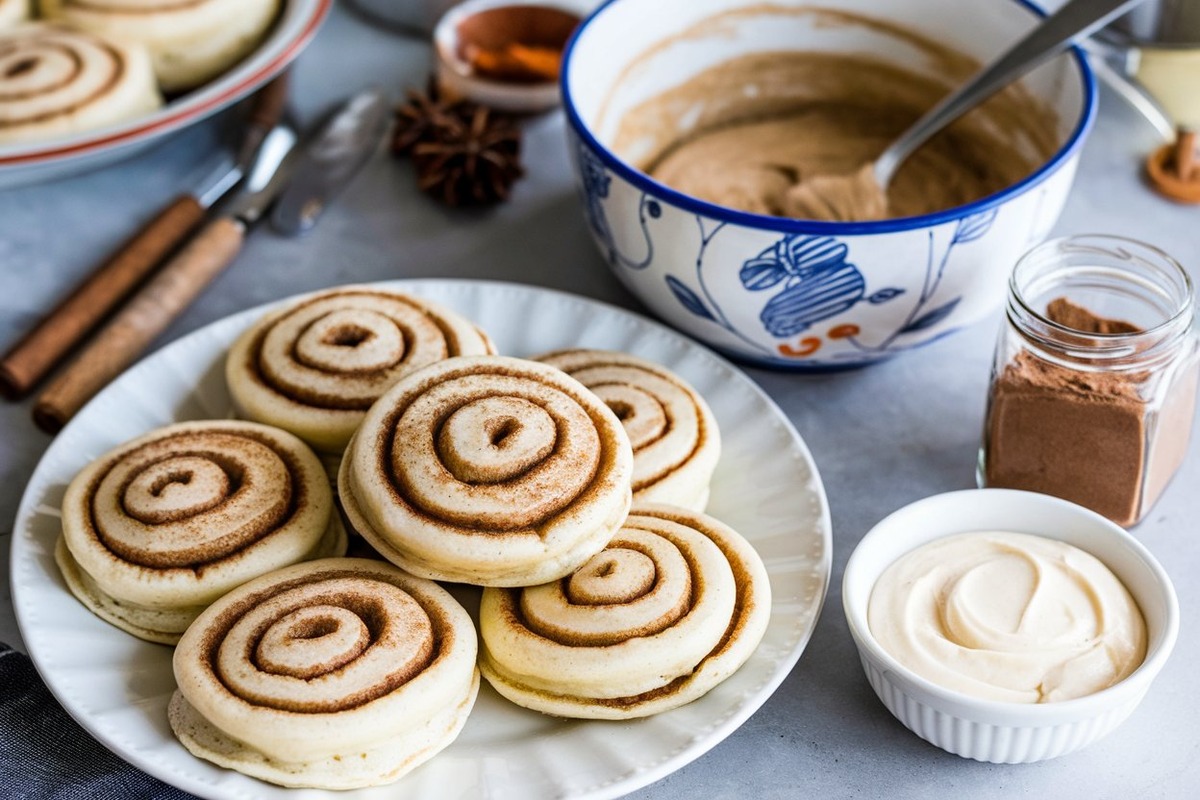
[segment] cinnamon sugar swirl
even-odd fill
[[[288,567],[248,582],[211,605],[188,629],[175,651],[173,665],[178,687],[168,709],[169,723],[184,746],[196,756],[267,781],[289,787],[349,789],[391,782],[438,753],[457,737],[474,703],[479,686],[476,631],[468,614],[443,588],[376,560],[333,558]]]
[[[699,698],[736,671],[749,658],[767,630],[771,601],[768,575],[755,549],[738,533],[710,516],[663,504],[636,505],[609,545],[566,579],[524,589],[484,589],[480,615],[481,672],[499,693],[521,706],[561,717],[623,719],[647,716],[678,707]]]
[[[238,338],[226,359],[226,378],[236,406],[243,416],[289,430],[323,453],[339,455],[372,403],[403,376],[423,366],[452,356],[489,354],[495,351],[490,339],[472,323],[455,312],[416,297],[367,287],[352,286],[316,294],[269,315]]]
[[[234,587],[268,571],[304,560],[345,553],[346,533],[333,509],[332,494],[319,459],[292,434],[255,423],[226,421],[174,423],[120,446],[85,467],[69,484],[62,505],[63,530],[54,556],[70,590],[86,607],[105,620],[145,640],[173,644],[204,607]]]
[[[47,17],[64,21],[74,27],[108,37],[117,37],[146,46],[152,55],[154,70],[164,91],[177,92],[195,87],[215,77],[249,54],[263,39],[280,10],[280,0],[42,0],[42,11]]]
[[[711,478],[720,456],[720,436],[716,419],[702,396],[683,379],[664,367],[625,353],[598,350],[574,349],[549,353],[535,359],[560,368],[577,379],[603,399],[622,421],[634,450],[633,492],[635,502],[663,502],[703,511],[707,504]]]
[[[116,124],[148,113],[163,105],[146,50],[141,47],[45,23],[25,23],[0,31],[0,143],[35,142]]]
[[[489,586],[519,586],[540,583],[568,574],[601,549],[624,520],[631,501],[632,452],[628,438],[613,412],[582,384],[557,369],[541,363],[499,356],[449,358],[405,377],[370,409],[346,452],[339,474],[339,496],[351,525],[386,559],[422,577]]]

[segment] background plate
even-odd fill
[[[330,10],[334,0],[285,0],[281,14],[260,46],[228,71],[198,88],[182,94],[153,113],[115,125],[41,142],[29,142],[0,145],[0,189],[66,176],[105,165],[130,156],[170,134],[209,116],[245,97],[284,69],[309,42]]]
[[[339,794],[278,788],[192,757],[174,738],[167,723],[166,706],[174,687],[170,648],[140,641],[93,616],[67,592],[51,555],[60,527],[58,510],[66,485],[79,469],[114,446],[152,428],[183,419],[230,417],[231,406],[223,377],[223,355],[231,342],[270,307],[258,307],[213,323],[163,348],[125,373],[79,413],[45,453],[23,495],[14,529],[11,560],[13,601],[21,633],[42,676],[66,709],[92,734],[124,758],[169,783],[208,798],[365,798],[474,797],[519,800],[547,797],[614,797],[648,784],[694,760],[730,734],[766,700],[797,662],[815,627],[830,579],[831,533],[826,495],[807,447],[781,411],[744,373],[713,353],[665,327],[629,312],[573,295],[514,284],[475,281],[419,280],[377,284],[424,297],[458,310],[490,334],[503,354],[529,356],[551,349],[579,346],[622,350],[667,366],[691,382],[712,406],[724,441],[707,511],[746,535],[764,558],[773,591],[773,613],[762,645],[737,673],[699,700],[673,711],[633,722],[572,721],[548,717],[507,703],[485,684],[461,736],[437,757],[393,785]]]

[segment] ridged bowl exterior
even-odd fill
[[[945,493],[920,500],[890,514],[863,537],[847,563],[842,586],[843,609],[868,682],[885,707],[912,732],[941,749],[966,758],[993,763],[1032,763],[1073,753],[1109,734],[1133,713],[1169,657],[1178,635],[1180,608],[1170,578],[1146,548],[1124,529],[1088,509],[1048,495],[1004,489],[979,489]],[[1146,622],[1148,645],[1144,662],[1121,682],[1093,694],[1060,702],[1030,704],[985,700],[943,687],[917,675],[888,653],[871,634],[866,614],[872,589],[882,572],[901,555],[938,538],[958,533],[1005,530],[1054,538],[1088,551],[1107,565],[1133,595]]]
[[[873,689],[888,710],[906,727],[926,741],[950,753],[975,760],[996,763],[1030,763],[1059,757],[1079,750],[1113,731],[1133,712],[1145,693],[1141,692],[1131,699],[1095,717],[1047,726],[1024,726],[1002,725],[969,719],[941,710],[909,693],[893,673],[879,667],[860,651],[864,671]]]

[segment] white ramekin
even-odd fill
[[[889,515],[868,532],[853,552],[844,573],[842,596],[846,618],[869,682],[888,710],[918,736],[942,749],[967,758],[996,763],[1026,763],[1050,759],[1076,751],[1108,734],[1133,712],[1170,655],[1178,635],[1179,607],[1170,578],[1148,550],[1125,530],[1101,516],[1073,503],[1037,493],[998,489],[980,489],[947,493],[920,500]],[[931,540],[960,532],[1000,530],[1034,534],[1066,542],[1097,556],[1124,583],[1142,610],[1148,630],[1148,654],[1140,667],[1122,682],[1092,695],[1057,703],[1025,704],[983,700],[941,687],[915,674],[886,652],[869,632],[867,612],[871,591],[880,574],[900,556]]]

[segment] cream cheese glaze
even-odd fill
[[[1117,577],[1095,557],[1068,544],[1039,536],[1009,532],[976,532],[938,539],[907,553],[887,568],[874,585],[867,610],[870,632],[889,654],[924,678],[947,688],[985,699],[1025,703],[1055,702],[1093,694],[1120,681],[1142,664],[1147,648],[1146,624],[1135,601]]]

